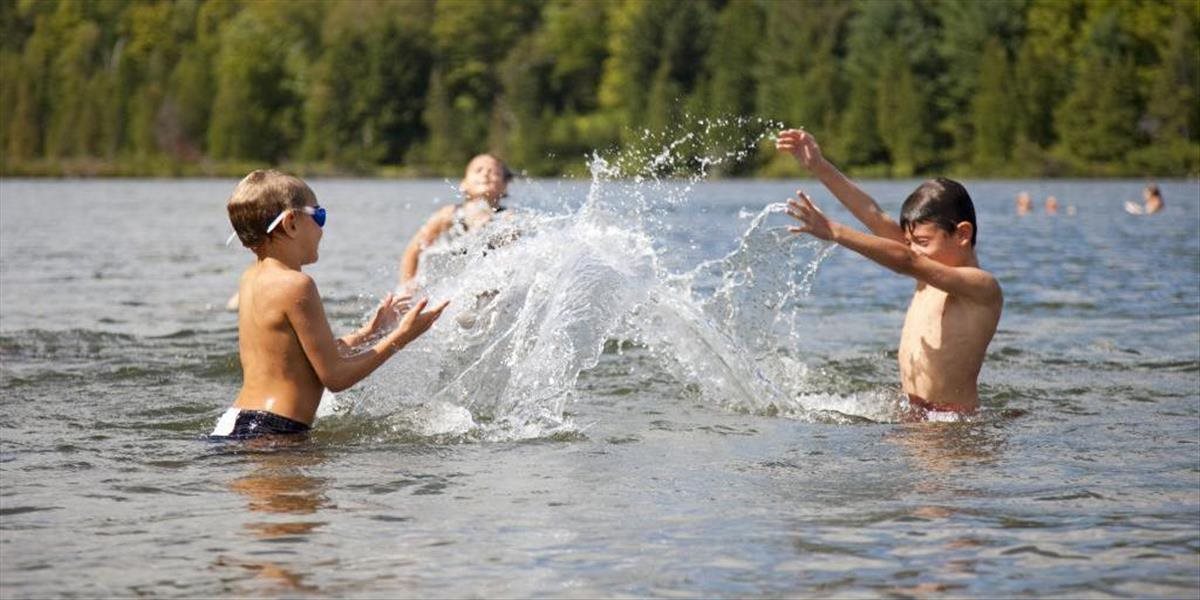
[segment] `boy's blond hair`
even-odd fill
[[[300,208],[310,203],[316,204],[315,194],[308,185],[299,178],[274,170],[254,170],[240,181],[226,204],[231,224],[244,247],[253,248],[260,246],[267,238],[266,228],[280,213],[290,208]]]

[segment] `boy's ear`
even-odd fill
[[[294,237],[298,226],[296,219],[296,210],[289,210],[285,215],[280,228],[290,237]]]
[[[964,221],[958,223],[955,228],[954,237],[958,243],[969,245],[974,231],[973,225],[968,222]]]

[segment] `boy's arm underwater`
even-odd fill
[[[984,304],[994,303],[1001,298],[1001,289],[994,277],[978,267],[946,265],[914,251],[905,243],[860,232],[830,220],[813,204],[807,194],[799,192],[800,201],[790,199],[788,214],[803,222],[803,227],[789,227],[790,231],[797,233],[808,233],[817,238],[838,243],[898,273],[910,276],[949,294]]]
[[[871,197],[825,158],[812,135],[802,130],[791,129],[780,132],[776,144],[777,150],[792,154],[798,162],[818,178],[825,187],[864,225],[877,236],[903,243],[905,239],[903,230]]]
[[[432,310],[423,312],[428,300],[421,300],[400,320],[399,324],[371,348],[351,356],[344,356],[339,350],[339,341],[334,338],[314,281],[306,275],[298,274],[283,292],[292,299],[285,311],[288,319],[309,361],[323,386],[334,392],[344,390],[363,379],[399,350],[428,330],[440,316],[449,302],[444,302]]]

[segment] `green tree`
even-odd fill
[[[1019,47],[1014,72],[1016,81],[1018,133],[1020,138],[1040,148],[1050,148],[1057,140],[1054,118],[1055,109],[1063,100],[1070,88],[1073,50],[1079,22],[1082,18],[1085,6],[1080,0],[1033,0],[1028,8],[1026,22],[1027,31]]]
[[[1110,9],[1095,15],[1083,33],[1086,44],[1080,57],[1073,88],[1055,113],[1055,122],[1060,134],[1060,142],[1065,155],[1084,164],[1101,165],[1117,162],[1137,145],[1137,125],[1140,114],[1135,62],[1128,50],[1128,42],[1118,23],[1116,10]]]
[[[905,177],[912,176],[918,168],[929,161],[931,132],[929,111],[917,86],[916,77],[900,48],[884,48],[882,67],[877,95],[877,120],[880,136],[891,160],[890,174],[894,176]]]
[[[498,140],[490,139],[491,126],[499,121],[496,100],[502,91],[499,70],[500,64],[518,41],[537,28],[542,2],[507,2],[500,0],[481,0],[477,2],[454,3],[440,2],[436,5],[432,29],[436,52],[434,68],[436,87],[431,82],[425,114],[425,122],[428,128],[427,151],[428,160],[443,172],[457,172],[469,157]]]
[[[315,26],[319,19],[319,5],[296,5],[263,1],[249,5],[230,19],[220,31],[220,47],[216,60],[216,91],[208,135],[210,154],[217,159],[242,159],[273,162],[285,159],[302,138],[301,100],[307,77],[306,66],[312,62],[307,50],[318,47]]]
[[[987,72],[988,68],[998,69],[998,63],[986,64],[988,48],[995,43],[1006,54],[1015,52],[1024,23],[1026,0],[989,0],[978,2],[940,2],[930,5],[937,22],[936,48],[937,56],[936,66],[929,63],[924,64],[926,79],[934,83],[928,98],[939,119],[939,145],[943,146],[943,160],[960,164],[971,164],[972,154],[981,147],[973,139],[977,132],[974,126],[980,123],[974,108],[984,77],[1000,77],[1000,71]],[[1012,105],[1000,107],[1008,120],[1016,120]]]
[[[364,169],[372,165],[400,162],[405,151],[419,139],[424,130],[421,121],[421,109],[433,59],[428,50],[431,40],[427,34],[432,17],[431,4],[379,3],[332,5],[325,19],[322,39],[324,51],[313,70],[306,100],[305,156],[310,159],[323,160]]]
[[[974,136],[973,162],[984,173],[996,173],[1010,160],[1015,139],[1014,98],[1011,71],[1006,49],[998,39],[990,38],[986,44],[981,62],[978,86],[971,102],[971,126]]]
[[[920,169],[930,160],[922,151],[930,143],[914,141],[913,127],[921,127],[921,135],[927,140],[933,138],[932,123],[935,119],[926,113],[931,107],[912,96],[912,90],[932,89],[933,85],[926,73],[938,71],[939,59],[933,41],[936,37],[933,18],[924,4],[909,0],[892,2],[861,2],[856,5],[857,14],[850,25],[845,66],[849,82],[849,93],[841,119],[841,131],[833,148],[849,167],[875,165],[899,159],[898,170],[902,172]],[[902,121],[887,115],[884,123],[879,122],[882,106],[896,107],[922,114],[917,121]],[[884,89],[885,78],[889,86],[900,85],[898,89]]]
[[[541,100],[552,107],[553,116],[544,124],[543,135],[548,138],[545,153],[540,157],[546,168],[536,172],[551,173],[575,164],[590,150],[607,146],[618,141],[619,129],[615,123],[608,122],[599,110],[599,87],[608,53],[609,26],[608,21],[610,12],[606,4],[584,0],[557,0],[546,5],[543,14],[543,26],[538,36],[541,55],[538,60],[550,60],[551,68],[548,78],[548,97]]]
[[[758,80],[755,76],[754,67],[759,61],[758,55],[765,18],[761,5],[750,0],[732,0],[717,15],[716,29],[720,43],[713,43],[707,57],[707,70],[709,74],[709,88],[707,96],[707,112],[711,115],[750,115],[754,113]]]
[[[695,65],[703,65],[713,30],[714,12],[708,2],[627,0],[614,6],[610,19],[609,57],[605,64],[599,95],[601,107],[612,115],[615,121],[622,124],[623,141],[633,144],[642,139],[642,128],[660,130],[684,117],[680,105],[696,92],[704,75]]]

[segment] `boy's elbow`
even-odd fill
[[[345,390],[352,386],[356,381],[352,380],[344,374],[330,373],[317,373],[323,387],[334,393],[340,392]]]
[[[331,378],[322,382],[325,388],[334,393],[339,393],[351,387],[354,383],[341,379]]]

